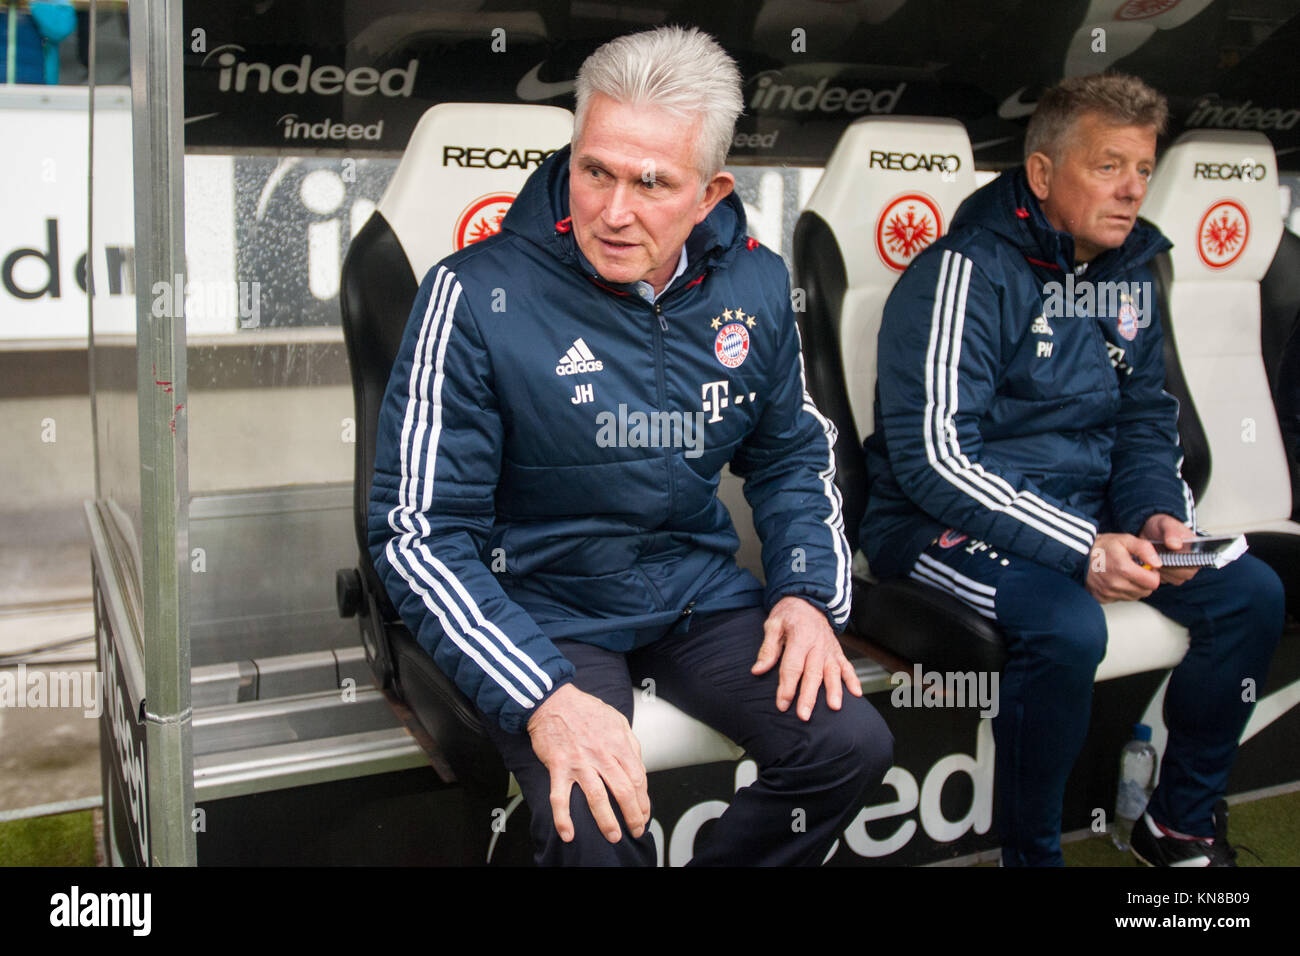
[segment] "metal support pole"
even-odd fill
[[[163,0],[140,0],[129,5],[135,202],[137,336],[145,663],[145,700],[151,864],[156,865],[194,865],[192,720],[190,684],[186,344],[184,303],[183,44],[182,3]],[[164,288],[173,307],[155,317],[154,302]]]

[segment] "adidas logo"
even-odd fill
[[[595,358],[593,354],[582,338],[577,338],[574,343],[560,359],[555,370],[557,375],[561,376],[603,371],[603,363]]]
[[[1039,334],[1054,335],[1053,331],[1047,322],[1045,315],[1041,315],[1034,320],[1030,330],[1031,334]]]

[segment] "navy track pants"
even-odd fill
[[[775,708],[779,664],[758,678],[750,673],[762,642],[765,613],[757,607],[688,617],[652,643],[623,654],[575,641],[555,642],[575,667],[575,686],[615,707],[631,722],[635,699],[646,677],[654,681],[654,693],[734,740],[758,763],[757,780],[735,794],[729,807],[696,842],[692,865],[817,865],[892,765],[892,736],[879,715],[869,703],[846,692],[839,712],[828,709],[822,689],[809,722],[798,720],[793,703],[784,714]],[[626,834],[618,844],[610,844],[597,828],[579,786],[572,787],[570,810],[577,836],[570,844],[560,841],[551,817],[549,773],[533,752],[528,733],[510,734],[491,726],[489,733],[519,783],[532,814],[531,831],[537,863],[545,865],[654,865],[657,851],[649,829],[637,840]]]
[[[1101,605],[1074,579],[1033,562],[997,552],[983,543],[948,532],[920,555],[909,576],[948,591],[1000,625],[1009,655],[1000,680],[1000,709],[993,722],[996,748],[995,784],[1004,865],[1061,865],[1060,835],[1062,803],[1067,778],[1087,734],[1095,669],[1106,651],[1107,629]],[[1246,678],[1262,693],[1269,663],[1284,626],[1284,590],[1276,573],[1249,553],[1221,569],[1204,568],[1182,586],[1162,585],[1144,601],[1190,630],[1190,649],[1174,671],[1165,697],[1164,718],[1169,734],[1156,788],[1148,807],[1153,819],[1177,831],[1197,837],[1213,837],[1212,806],[1225,790],[1241,733],[1253,708],[1253,696],[1242,692]]]

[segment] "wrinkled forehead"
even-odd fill
[[[617,101],[604,94],[595,94],[582,118],[582,123],[574,132],[571,161],[576,164],[585,157],[610,162],[628,163],[635,167],[662,167],[682,174],[699,173],[698,150],[703,124],[703,114],[668,109],[651,103],[630,103]]]
[[[1065,156],[1075,155],[1082,157],[1109,155],[1141,161],[1154,162],[1157,138],[1155,125],[1135,125],[1092,110],[1080,113],[1070,124],[1063,139],[1062,152]]]

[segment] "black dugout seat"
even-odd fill
[[[973,157],[965,129],[957,121],[901,117],[869,118],[856,121],[843,133],[807,206],[796,223],[793,248],[795,284],[805,292],[805,310],[799,315],[809,390],[821,411],[837,426],[836,479],[843,501],[845,531],[852,549],[858,550],[858,531],[866,506],[867,474],[862,442],[872,429],[876,369],[875,344],[884,302],[901,272],[917,253],[944,232],[961,201],[974,189]],[[913,661],[930,633],[945,626],[947,616],[964,612],[960,601],[911,581],[891,583],[874,592],[861,554],[855,568],[851,631]],[[995,660],[1000,638],[975,614],[978,633],[971,662]],[[871,605],[885,593],[904,611],[883,634]],[[962,658],[968,648],[953,649]]]
[[[846,526],[856,547],[857,525],[865,509],[866,479],[861,442],[872,432],[876,376],[876,342],[884,303],[898,276],[918,251],[946,230],[958,205],[974,189],[973,162],[966,131],[957,121],[901,117],[859,119],[845,131],[796,229],[795,262],[798,285],[807,290],[808,309],[803,318],[805,349],[812,341],[827,352],[837,346],[843,370],[824,360],[810,367],[809,391],[842,433],[836,448],[838,478],[845,501]],[[964,603],[936,588],[909,578],[876,583],[860,552],[855,565],[854,632],[904,659],[950,670],[999,670],[1006,658],[1000,629]],[[1111,640],[1096,677],[1100,680],[1177,664],[1189,645],[1186,630],[1143,604],[1127,602],[1104,607]]]
[[[1273,262],[1260,284],[1261,314],[1261,346],[1291,475],[1292,501],[1291,520],[1300,522],[1300,236],[1285,228]]]
[[[901,272],[919,252],[944,232],[961,201],[974,189],[973,157],[964,127],[955,120],[871,116],[853,123],[843,134],[795,227],[793,252],[796,286],[806,293],[800,325],[809,390],[821,411],[837,425],[837,482],[844,500],[845,530],[854,549],[866,501],[865,462],[861,443],[871,430],[876,369],[876,338],[884,302]]]
[[[1291,522],[1300,522],[1300,237],[1285,229],[1272,263],[1260,284],[1261,316],[1261,346],[1290,476],[1292,509],[1290,515]],[[1271,564],[1278,572],[1287,586],[1289,613],[1300,619],[1300,558],[1288,539],[1256,534],[1252,538],[1256,554]]]
[[[341,306],[355,398],[357,433],[355,464],[354,515],[359,567],[337,572],[339,610],[344,617],[357,616],[367,656],[380,687],[392,689],[426,731],[458,780],[478,791],[504,794],[507,774],[482,725],[480,713],[435,664],[402,623],[372,565],[367,545],[367,510],[376,448],[379,409],[419,284],[428,269],[450,253],[497,230],[502,216],[536,163],[526,169],[503,162],[513,152],[524,159],[561,147],[571,138],[572,116],[566,109],[524,105],[440,104],[427,111],[417,126],[391,182],[370,219],[353,240],[342,270]],[[634,725],[648,771],[740,757],[741,750],[729,740],[658,698],[638,700]]]
[[[1294,520],[1296,452],[1296,314],[1300,307],[1300,282],[1296,281],[1297,241],[1283,230],[1276,159],[1270,140],[1262,134],[1231,131],[1196,131],[1183,134],[1161,158],[1143,211],[1173,242],[1166,328],[1176,331],[1181,381],[1170,380],[1170,390],[1181,400],[1195,403],[1210,464],[1203,493],[1197,496],[1197,525],[1212,533],[1246,532],[1251,551],[1274,567],[1283,579],[1293,614],[1300,599],[1300,524]],[[1185,434],[1187,456],[1203,453]]]

